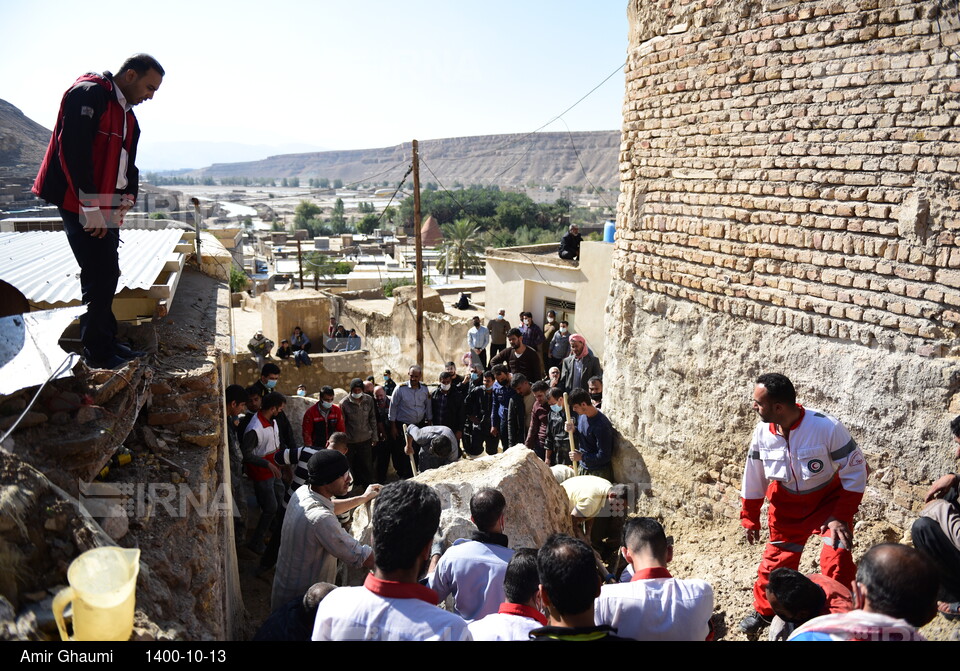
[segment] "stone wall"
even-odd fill
[[[956,245],[960,144],[956,5],[942,14],[938,3],[897,0],[796,1],[790,0],[651,2],[630,2],[630,43],[626,74],[617,249],[614,256],[604,404],[625,438],[637,445],[651,471],[654,490],[670,481],[672,503],[706,516],[732,515],[749,431],[756,418],[749,405],[753,379],[761,372],[782,371],[793,379],[804,402],[842,418],[866,452],[873,471],[862,514],[904,524],[916,507],[918,491],[952,461],[946,422],[960,407],[955,357],[960,326],[960,250]]]
[[[360,302],[345,301],[340,305],[341,317],[354,325],[362,339],[362,346],[368,354],[372,373],[381,381],[384,369],[391,369],[396,382],[406,381],[409,366],[417,363],[416,321],[416,301],[415,286],[394,289],[392,310],[389,315],[367,308]],[[473,322],[469,319],[445,313],[442,300],[435,289],[425,286],[423,316],[424,382],[432,385],[448,360],[456,362],[459,373],[463,373],[462,359],[467,350],[466,335]]]

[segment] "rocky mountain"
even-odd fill
[[[456,184],[495,184],[500,186],[549,185],[555,187],[593,185],[615,190],[619,185],[618,165],[620,131],[593,131],[589,132],[508,134],[425,140],[420,142],[421,183],[438,182],[449,188]],[[343,180],[346,185],[355,182],[397,184],[411,164],[411,143],[373,149],[328,151],[275,155],[262,160],[215,164],[185,174],[200,177],[300,177],[303,182],[313,177]],[[0,174],[12,176],[34,176],[52,132],[28,118],[18,108],[0,99]]]
[[[0,100],[0,174],[19,177],[30,177],[35,176],[51,136],[51,131],[25,116],[19,109],[4,100]]]
[[[620,131],[594,131],[590,132],[508,134],[427,140],[419,142],[421,182],[438,182],[449,188],[457,182],[464,184],[496,184],[502,186],[517,186],[533,183],[558,187],[595,185],[615,189],[619,185],[618,167]],[[299,177],[303,182],[312,177],[340,179],[346,184],[361,181],[368,183],[398,183],[411,164],[411,143],[390,147],[361,150],[330,151],[279,155],[258,161],[218,164],[188,174],[199,177]]]

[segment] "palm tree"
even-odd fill
[[[437,271],[442,272],[445,268],[448,257],[451,265],[458,270],[459,278],[463,279],[465,269],[479,270],[483,262],[481,255],[482,247],[478,239],[479,235],[478,226],[466,219],[460,219],[450,223],[441,225],[441,229],[444,239],[440,247],[442,253],[437,263]]]

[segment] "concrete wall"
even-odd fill
[[[265,336],[274,341],[278,347],[282,338],[289,339],[295,327],[299,325],[312,343],[312,353],[322,353],[322,343],[326,336],[330,316],[335,316],[330,297],[324,293],[311,289],[295,289],[297,290],[268,292],[261,295],[260,299],[262,327]]]
[[[630,2],[630,38],[621,158],[621,189],[606,346],[605,412],[650,465],[655,487],[676,505],[702,516],[733,515],[744,456],[755,416],[749,406],[752,381],[761,372],[780,371],[793,378],[803,403],[839,416],[863,448],[873,471],[861,515],[905,524],[914,513],[924,485],[952,462],[946,421],[960,409],[956,393],[960,383],[953,360],[960,331],[960,252],[954,238],[960,225],[958,183],[960,85],[950,52],[958,42],[956,5],[942,15],[937,2],[904,0],[813,1],[777,0],[697,0],[681,3]]]
[[[399,299],[395,300],[392,312],[388,315],[364,308],[361,302],[344,302],[341,309],[343,317],[354,323],[362,339],[362,345],[369,354],[372,369],[379,380],[384,369],[389,369],[394,372],[394,380],[405,380],[408,367],[417,362],[416,323],[416,302],[407,298],[412,287],[401,287],[394,292]],[[454,360],[462,373],[461,359],[467,351],[467,332],[472,325],[472,320],[444,314],[441,300],[435,290],[425,287],[423,319],[425,382],[434,384],[446,361]]]
[[[509,248],[488,251],[486,262],[487,287],[486,292],[487,320],[495,315],[503,307],[512,326],[518,326],[518,316],[521,311],[533,312],[535,322],[542,325],[545,320],[544,298],[576,301],[576,315],[571,332],[582,333],[596,356],[603,357],[606,337],[605,310],[610,288],[611,268],[614,246],[608,243],[596,242],[583,242],[579,264],[561,260],[555,256],[556,245],[540,245],[527,248]]]

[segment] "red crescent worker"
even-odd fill
[[[754,612],[740,623],[741,631],[753,635],[768,625],[775,614],[765,594],[770,572],[779,567],[798,569],[804,544],[811,535],[819,535],[823,541],[820,556],[821,573],[845,585],[850,585],[855,578],[855,567],[851,556],[853,519],[864,493],[867,471],[864,456],[847,430],[837,419],[797,404],[794,386],[786,376],[773,372],[758,377],[753,396],[753,407],[758,413],[761,421],[754,431],[743,479],[741,521],[748,543],[753,544],[760,539],[760,512],[765,497],[769,501],[768,520],[770,540],[765,548],[754,587]]]

